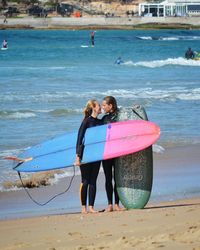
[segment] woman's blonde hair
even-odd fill
[[[96,107],[96,105],[97,101],[94,99],[92,99],[88,101],[85,107],[83,112],[85,117],[86,118],[90,116],[91,116],[92,112],[92,109]]]

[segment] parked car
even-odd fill
[[[61,15],[62,16],[71,16],[72,12],[73,14],[74,9],[73,5],[67,4],[61,4],[63,3],[57,5],[57,13]]]
[[[20,13],[20,11],[15,7],[10,7],[12,6],[9,7],[3,11],[3,14],[7,16],[8,17],[16,16],[16,15]]]
[[[30,8],[27,10],[27,11],[29,15],[31,15],[39,17],[46,17],[48,14],[47,10],[39,6],[34,6]]]

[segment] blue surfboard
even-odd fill
[[[90,128],[87,129],[85,135],[85,146],[82,161],[83,165],[85,163],[94,162],[99,160],[108,159],[133,153],[152,145],[159,137],[160,133],[160,128],[153,123],[145,121],[123,121]],[[32,147],[26,150],[18,157],[6,157],[19,162],[14,168],[14,169],[20,172],[36,172],[64,168],[73,166],[76,156],[76,150],[77,132],[73,132],[47,141]]]

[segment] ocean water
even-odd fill
[[[16,172],[12,170],[13,165],[8,161],[4,160],[3,156],[19,154],[23,149],[55,136],[78,129],[82,119],[82,110],[88,99],[95,98],[101,101],[104,96],[109,95],[115,96],[120,106],[131,106],[135,104],[144,105],[150,120],[158,124],[161,128],[162,134],[156,146],[158,153],[166,147],[196,144],[200,143],[199,117],[200,103],[200,61],[186,60],[184,56],[185,50],[189,47],[196,51],[200,51],[200,30],[179,30],[137,31],[133,30],[95,31],[95,47],[89,47],[89,31],[78,31],[52,30],[48,31],[32,30],[3,30],[0,34],[0,40],[7,39],[9,46],[8,51],[0,51],[0,191],[4,191],[3,182],[8,181],[14,181],[18,179]],[[124,65],[115,65],[114,62],[120,55],[124,61]]]

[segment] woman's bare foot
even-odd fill
[[[82,214],[87,214],[87,210],[86,206],[82,206]]]
[[[125,209],[120,207],[119,204],[115,204],[114,209],[116,211],[124,211]]]
[[[98,213],[98,211],[94,210],[94,207],[93,206],[89,206],[89,212],[92,213]]]
[[[110,203],[105,211],[106,212],[112,212],[113,210],[113,205],[111,204]]]

